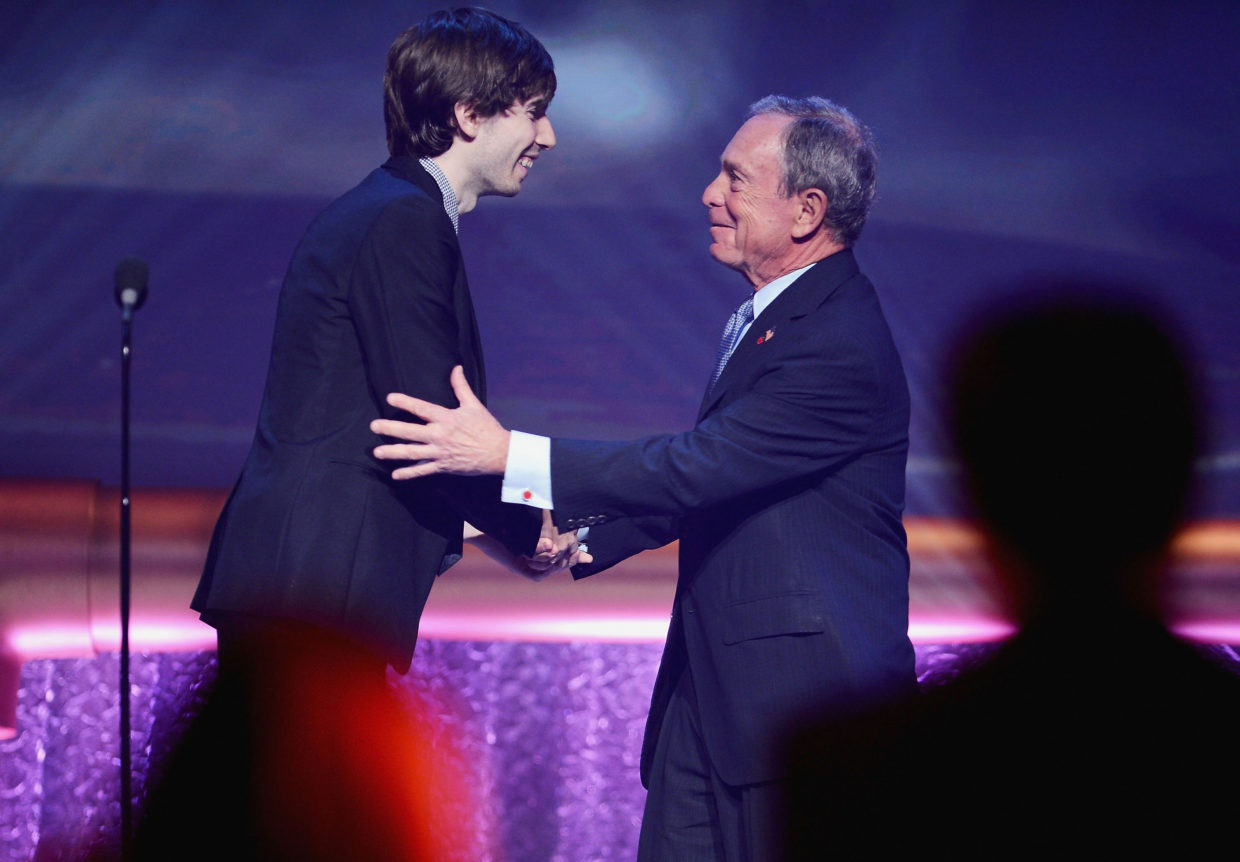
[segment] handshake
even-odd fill
[[[532,556],[514,556],[497,540],[479,531],[469,523],[465,523],[464,540],[477,548],[508,570],[535,581],[540,581],[553,573],[581,563],[590,563],[593,558],[587,551],[585,545],[578,542],[576,529],[561,534],[553,524],[548,510],[543,510],[543,522],[542,531]]]
[[[393,479],[401,480],[441,473],[461,475],[503,475],[506,466],[509,434],[478,399],[468,385],[461,367],[457,366],[451,371],[450,382],[460,405],[455,410],[397,393],[388,396],[388,403],[412,414],[423,422],[376,419],[369,425],[373,432],[409,442],[379,445],[374,451],[375,458],[413,462],[392,472]],[[533,555],[515,557],[500,543],[466,523],[464,539],[510,570],[534,580],[541,580],[554,572],[593,560],[585,546],[578,543],[576,530],[560,533],[552,522],[550,511],[544,509],[542,531]]]

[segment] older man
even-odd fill
[[[669,633],[655,689],[642,754],[642,778],[649,790],[638,855],[642,860],[757,860],[769,858],[776,837],[782,768],[774,754],[784,727],[808,710],[847,709],[914,687],[913,652],[907,636],[908,559],[902,523],[909,403],[903,370],[873,287],[860,272],[851,250],[865,222],[875,189],[876,157],[870,134],[849,112],[822,98],[769,97],[757,103],[722,155],[720,172],[704,192],[715,259],[744,275],[753,290],[729,323],[694,430],[627,443],[535,438],[503,429],[472,396],[458,370],[452,379],[463,407],[451,411],[395,394],[388,401],[428,421],[425,425],[376,420],[374,431],[416,442],[378,447],[376,456],[420,462],[394,471],[398,479],[441,472],[505,474],[505,498],[552,506],[560,528],[589,527],[593,563],[573,569],[578,578],[595,573],[642,549],[679,539],[680,572]]]

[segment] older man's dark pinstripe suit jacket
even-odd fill
[[[553,439],[551,456],[555,517],[561,528],[591,525],[589,545],[596,562],[573,571],[578,578],[598,572],[632,553],[679,539],[680,570],[669,634],[655,688],[642,756],[642,778],[646,782],[664,707],[684,667],[691,671],[709,755],[724,782],[744,785],[780,777],[777,744],[785,727],[804,713],[850,707],[883,693],[904,694],[914,687],[913,651],[907,635],[909,563],[902,518],[910,404],[903,370],[872,284],[860,272],[850,249],[826,257],[791,285],[756,319],[703,403],[694,430],[621,444]]]

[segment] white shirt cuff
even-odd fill
[[[501,498],[502,502],[523,504],[542,509],[552,509],[550,466],[550,438],[526,433],[514,430],[510,432],[506,469],[503,479]]]

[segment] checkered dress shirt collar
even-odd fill
[[[444,208],[454,227],[454,232],[459,233],[459,206],[457,197],[446,176],[438,164],[429,158],[424,157],[419,159],[419,164],[434,178],[442,193]]]

